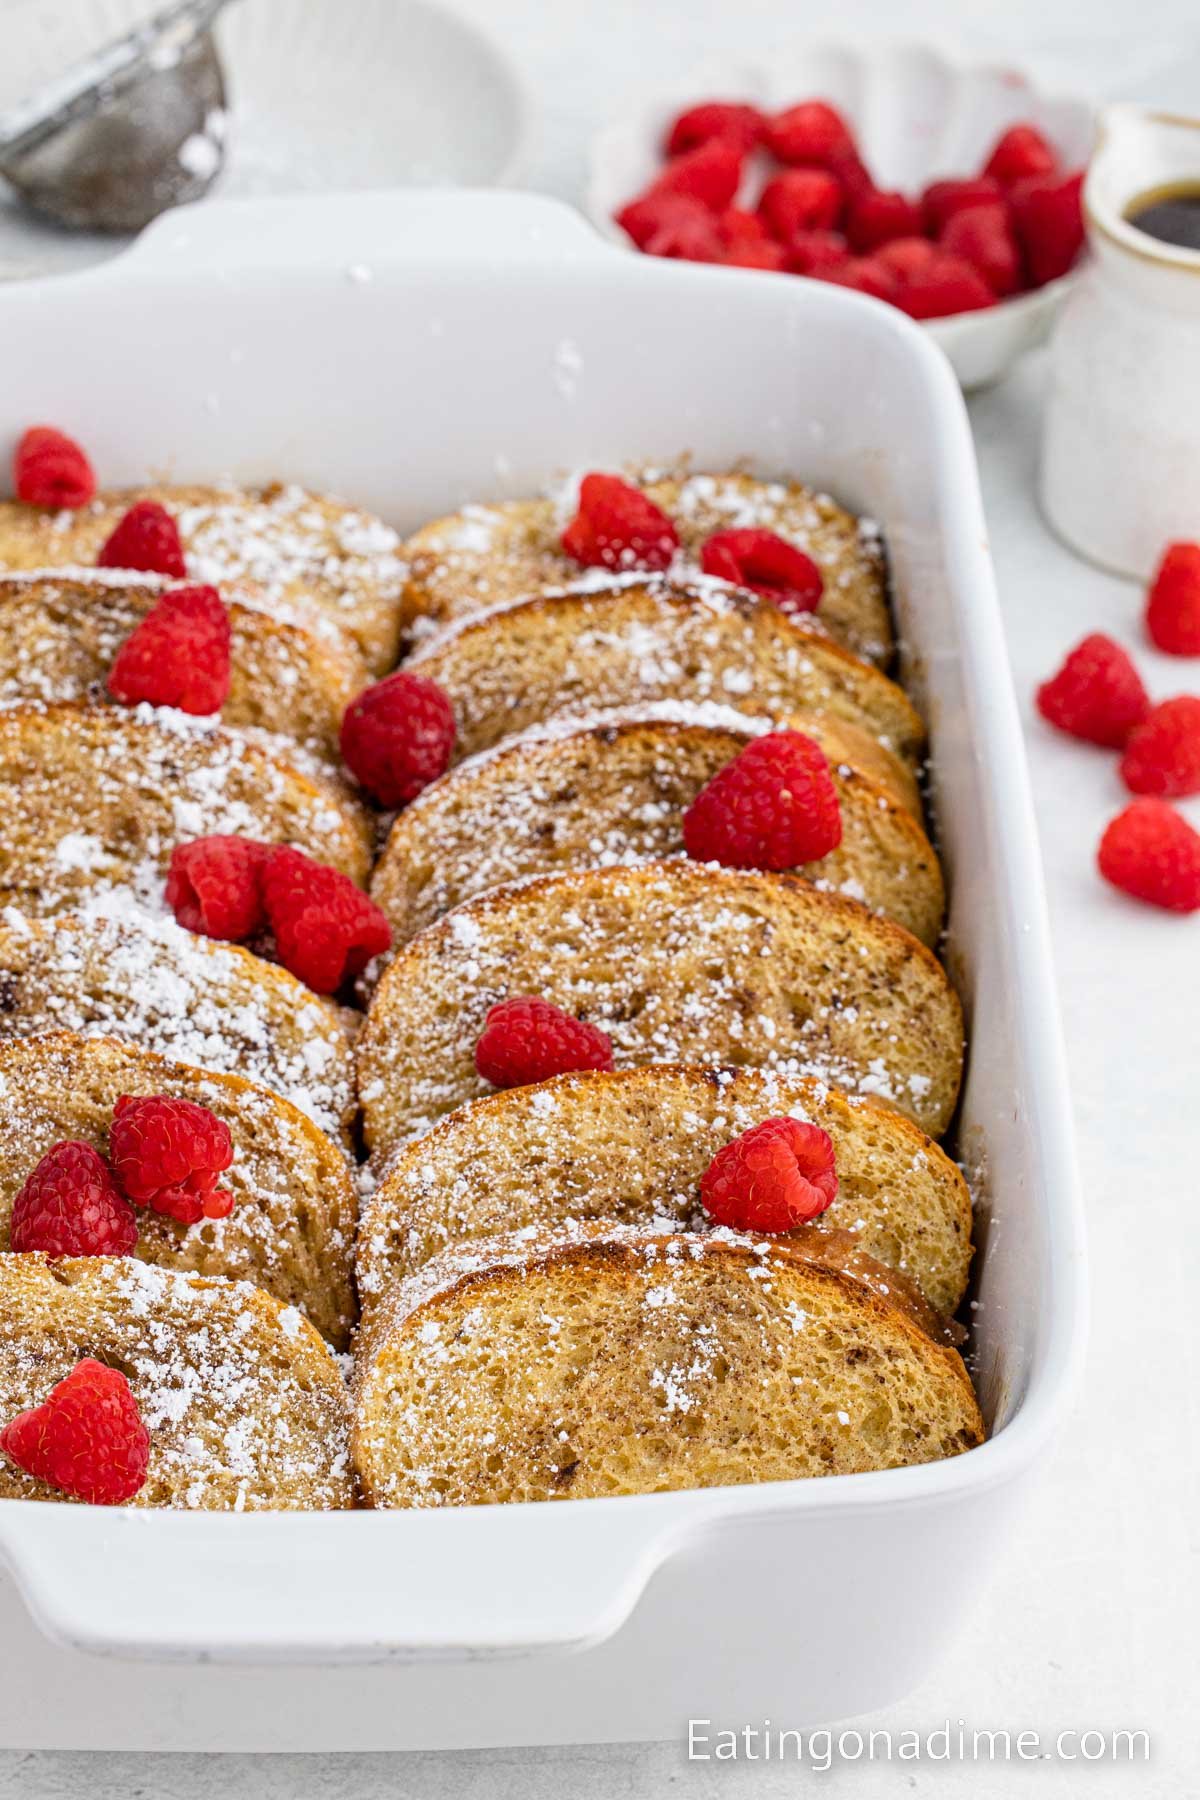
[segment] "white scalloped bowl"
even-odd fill
[[[928,44],[808,40],[759,59],[710,58],[677,83],[601,130],[592,141],[586,204],[589,217],[607,238],[634,249],[611,215],[649,183],[662,165],[660,146],[669,121],[685,107],[711,97],[749,100],[770,111],[818,95],[839,107],[854,126],[866,162],[881,187],[916,192],[932,179],[976,172],[998,134],[1019,120],[1031,120],[1056,145],[1066,166],[1083,166],[1090,153],[1094,128],[1094,108],[1081,97],[1045,92],[1023,71],[1007,65],[961,61]],[[926,329],[948,356],[964,389],[985,385],[1006,373],[1020,354],[1043,341],[1073,279],[1074,274],[988,309],[927,322]]]

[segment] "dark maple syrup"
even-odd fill
[[[1127,208],[1124,215],[1127,222],[1144,233],[1162,242],[1189,250],[1200,251],[1200,179],[1157,188],[1138,196]]]

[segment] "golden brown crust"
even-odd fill
[[[162,1267],[252,1281],[285,1305],[297,1306],[336,1348],[345,1349],[356,1313],[350,1262],[356,1222],[356,1200],[346,1156],[292,1104],[236,1075],[200,1071],[119,1040],[60,1032],[24,1039],[0,1040],[0,1104],[7,1126],[0,1148],[0,1250],[9,1249],[8,1228],[13,1199],[41,1157],[57,1142],[86,1141],[107,1155],[112,1111],[120,1095],[170,1095],[202,1105],[228,1125],[233,1142],[233,1163],[220,1182],[234,1197],[234,1210],[224,1219],[187,1227],[151,1209],[138,1209],[139,1238],[133,1255]]]
[[[685,708],[677,719],[614,714],[598,722],[561,720],[509,740],[452,770],[397,817],[372,879],[371,895],[392,921],[395,944],[402,944],[453,907],[491,886],[556,869],[627,864],[683,854],[683,815],[701,789],[757,735],[754,723],[689,717]],[[837,760],[837,733],[827,742],[820,721],[793,720],[826,748],[840,805],[843,841],[824,858],[794,870],[819,886],[852,895],[903,925],[929,946],[937,942],[944,916],[945,892],[937,856],[919,825],[878,786],[848,762]]]
[[[0,1254],[0,1418],[37,1406],[83,1357],[93,1357],[125,1374],[151,1441],[147,1482],[127,1505],[233,1511],[349,1508],[355,1502],[347,1455],[345,1387],[330,1350],[302,1315],[247,1283],[166,1271],[132,1259],[46,1259],[38,1254]],[[0,1498],[65,1501],[67,1497],[0,1456]]]
[[[779,720],[800,711],[826,713],[865,729],[903,759],[915,764],[924,750],[924,726],[904,691],[877,669],[825,638],[800,629],[776,605],[740,590],[638,579],[580,592],[539,596],[460,621],[419,646],[408,666],[443,686],[455,705],[461,757],[489,747],[501,738],[555,715],[656,700],[718,701]]]
[[[676,522],[681,548],[674,572],[683,576],[698,574],[701,545],[714,532],[750,525],[776,533],[811,555],[823,572],[826,587],[814,619],[835,640],[866,659],[886,667],[895,648],[886,591],[886,573],[879,537],[830,498],[794,482],[763,481],[742,473],[687,473],[662,477],[633,472],[627,476]],[[409,573],[404,595],[409,614],[438,623],[502,602],[561,587],[595,574],[562,553],[559,539],[576,501],[573,485],[563,495],[472,506],[423,526],[404,545]]]
[[[0,700],[54,702],[105,699],[104,683],[119,647],[171,585],[151,577],[124,576],[114,571],[96,571],[92,575],[0,577]],[[293,741],[335,769],[339,764],[338,734],[342,715],[351,698],[368,682],[367,670],[356,650],[339,636],[270,615],[253,604],[253,591],[244,586],[223,591],[231,628],[231,686],[221,717],[225,725],[255,728]]]
[[[957,1352],[933,1341],[902,1306],[858,1274],[784,1245],[725,1234],[668,1236],[597,1226],[594,1233],[484,1240],[445,1253],[387,1295],[363,1332],[354,1385],[353,1453],[366,1497],[375,1506],[420,1506],[585,1497],[853,1472],[922,1462],[968,1450],[983,1441],[984,1427],[969,1378]]]
[[[180,529],[190,580],[222,586],[241,581],[255,584],[263,608],[279,618],[323,627],[355,645],[372,673],[382,673],[394,664],[400,645],[404,572],[397,535],[370,514],[291,484],[273,483],[261,486],[151,485],[99,493],[89,505],[71,513],[49,513],[14,502],[0,502],[0,570],[45,570],[94,566],[103,544],[130,505],[148,498],[168,508]]]
[[[539,994],[576,1016],[587,1016],[610,1035],[617,1067],[673,1061],[768,1066],[809,1074],[887,1101],[937,1137],[948,1125],[957,1096],[963,1058],[962,1009],[945,973],[930,952],[902,928],[841,896],[818,892],[799,878],[728,870],[683,861],[539,876],[477,896],[412,940],[388,966],[375,993],[359,1042],[359,1086],[366,1142],[379,1157],[444,1113],[487,1089],[474,1068],[474,1048],[491,1005],[508,996]]]
[[[658,1065],[610,1072],[572,1073],[538,1085],[484,1095],[440,1119],[426,1134],[395,1152],[363,1213],[356,1250],[357,1285],[366,1311],[395,1280],[414,1273],[447,1245],[529,1227],[542,1232],[599,1216],[646,1228],[708,1229],[699,1197],[700,1179],[712,1158],[728,1142],[768,1118],[791,1114],[817,1125],[832,1136],[839,1184],[838,1198],[816,1224],[821,1231],[850,1232],[869,1255],[914,1280],[941,1314],[951,1315],[962,1300],[971,1261],[971,1199],[959,1169],[921,1130],[901,1115],[866,1099],[852,1100],[821,1083],[755,1070]]]

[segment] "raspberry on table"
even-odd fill
[[[228,1126],[212,1112],[195,1102],[168,1095],[137,1096],[121,1095],[115,1104],[110,1133],[109,1153],[113,1171],[123,1193],[138,1206],[147,1207],[187,1225],[228,1215],[233,1203],[231,1195],[217,1188],[218,1176],[233,1164],[233,1143]]]
[[[119,703],[172,706],[194,716],[218,714],[228,697],[231,678],[231,632],[228,614],[215,588],[185,587],[166,592],[119,648],[108,677],[109,692]]]
[[[857,148],[850,127],[835,107],[821,100],[809,100],[788,108],[768,120],[766,132],[767,148],[783,164],[835,168],[848,159],[857,159]]]
[[[475,1067],[481,1078],[502,1089],[544,1081],[560,1073],[585,1070],[608,1070],[614,1066],[611,1039],[598,1027],[576,1018],[544,999],[533,997],[514,997],[491,1007],[475,1049]]]
[[[239,836],[213,835],[174,847],[168,868],[165,897],[178,923],[186,929],[222,941],[247,942],[267,925],[260,878],[262,866],[272,846]]]
[[[174,518],[164,506],[152,499],[135,502],[121,518],[96,557],[98,566],[153,573],[182,580],[187,572],[182,544]]]
[[[1149,714],[1150,701],[1137,670],[1125,650],[1106,635],[1097,633],[1085,637],[1068,655],[1058,672],[1036,690],[1036,704],[1041,716],[1057,728],[1077,738],[1109,748],[1123,748],[1132,730]]]
[[[790,615],[809,614],[818,608],[825,587],[821,570],[812,558],[776,533],[760,528],[739,528],[714,533],[702,544],[700,560],[702,572],[757,592],[769,599]]]
[[[388,808],[404,806],[448,769],[456,733],[454,711],[448,696],[433,681],[400,670],[364,690],[348,706],[341,722],[340,741],[342,758],[353,775],[375,803]]]
[[[19,441],[14,456],[13,470],[15,491],[18,499],[26,504],[49,510],[80,509],[92,499],[96,491],[96,477],[87,455],[75,440],[53,427],[38,425],[26,430]]]
[[[1129,736],[1120,768],[1121,775],[1128,789],[1137,794],[1179,798],[1200,792],[1200,697],[1180,696],[1157,704]]]
[[[1165,653],[1180,656],[1200,656],[1200,542],[1179,541],[1168,546],[1159,564],[1147,596],[1146,624],[1148,633],[1155,646]]]
[[[815,741],[798,732],[783,729],[753,740],[706,784],[683,815],[683,838],[688,857],[697,862],[716,862],[728,867],[776,871],[793,869],[824,857],[841,842],[842,826],[838,796],[826,754]]]
[[[711,1161],[700,1182],[701,1201],[707,1213],[719,1225],[752,1232],[781,1233],[815,1219],[833,1203],[838,1191],[834,1146],[829,1134],[811,1124],[785,1116],[767,1119],[724,1146]]]
[[[697,148],[715,138],[730,141],[744,154],[754,148],[761,139],[766,127],[766,118],[755,106],[738,102],[709,101],[700,103],[685,110],[672,121],[664,142],[665,155],[672,158]]]
[[[1200,836],[1174,807],[1159,798],[1142,798],[1131,803],[1106,828],[1097,854],[1100,872],[1112,885],[1141,901],[1184,915],[1200,910]]]
[[[347,876],[291,847],[274,847],[262,866],[261,881],[267,917],[275,937],[277,953],[284,966],[317,993],[333,994],[390,947],[392,934],[386,916]]]
[[[133,1250],[138,1236],[136,1218],[128,1199],[121,1193],[108,1162],[90,1143],[66,1140],[54,1145],[42,1156],[14,1198],[9,1223],[9,1247],[15,1252],[41,1252],[48,1256],[126,1256]]]
[[[674,522],[636,487],[616,476],[594,472],[585,475],[580,487],[577,513],[562,533],[561,545],[566,555],[586,566],[599,566],[626,571],[635,569],[664,570],[669,566],[680,544]]]
[[[0,1430],[0,1449],[17,1467],[77,1500],[98,1505],[118,1505],[132,1498],[146,1482],[151,1442],[125,1375],[87,1356],[52,1388],[41,1406],[21,1412]]]
[[[990,178],[1007,187],[1026,179],[1054,176],[1058,166],[1056,153],[1037,127],[1026,121],[1010,126],[997,140],[983,166],[982,177]]]

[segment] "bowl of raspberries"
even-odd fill
[[[821,280],[896,306],[930,330],[968,389],[1000,378],[1022,352],[1043,340],[1085,250],[1081,192],[1094,118],[1086,101],[1047,93],[1011,67],[958,63],[926,45],[800,45],[758,66],[709,64],[672,91],[604,129],[594,142],[587,211],[605,235],[642,254],[747,271]]]

